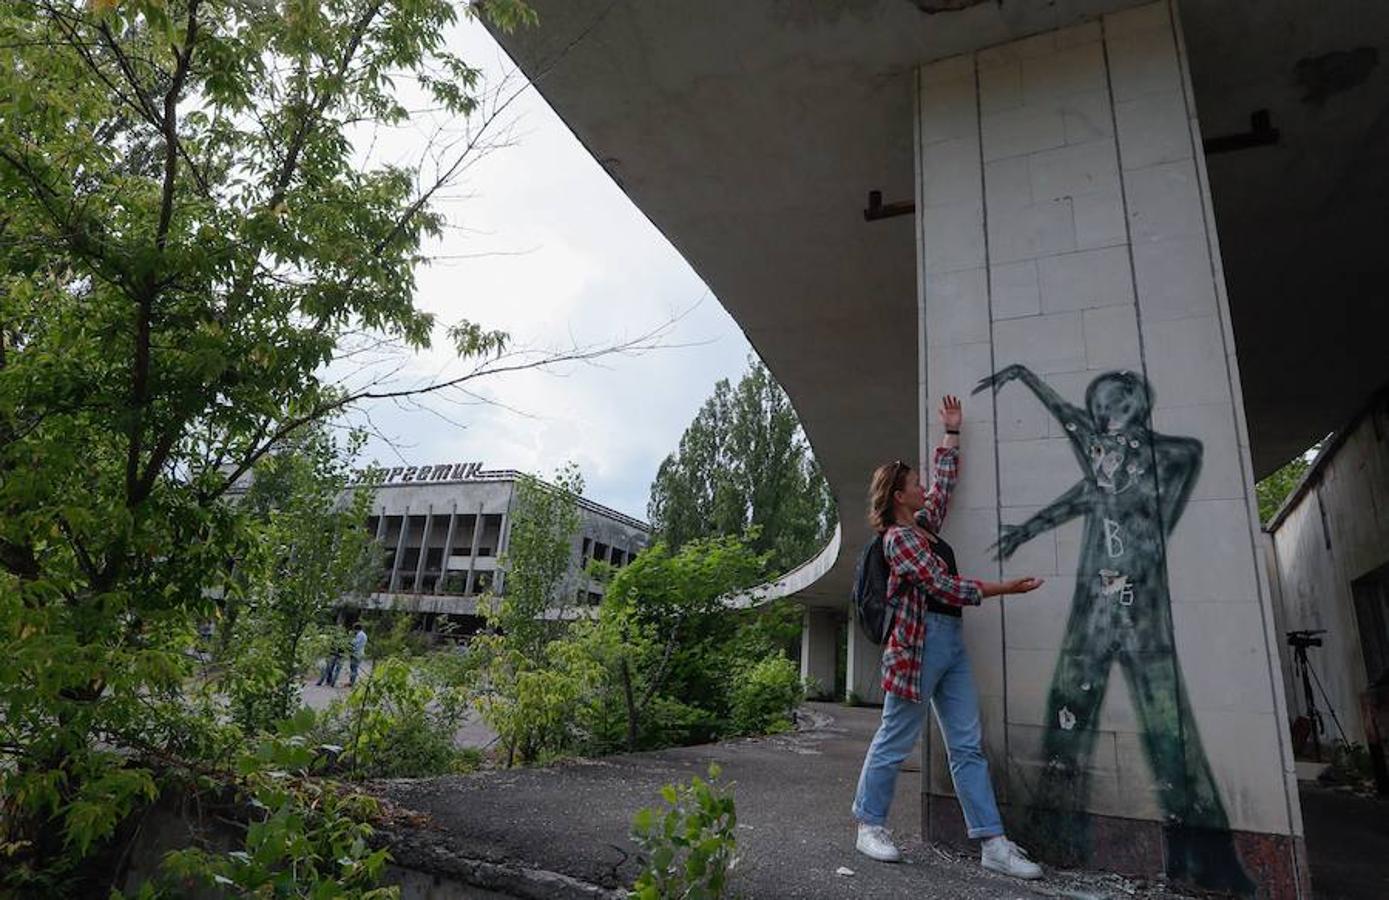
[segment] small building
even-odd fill
[[[1265,527],[1276,626],[1281,637],[1280,660],[1290,717],[1310,716],[1306,685],[1326,730],[1319,738],[1323,747],[1342,738],[1350,743],[1364,743],[1368,736],[1362,701],[1371,685],[1389,685],[1389,391],[1382,391],[1362,412],[1328,439],[1299,484]],[[1289,637],[1301,633],[1313,643],[1304,650],[1311,667],[1304,684]]]
[[[382,568],[375,589],[362,600],[364,608],[401,610],[424,615],[426,627],[436,627],[440,616],[452,619],[467,632],[477,625],[479,597],[505,593],[505,571],[500,561],[506,553],[521,471],[483,469],[480,463],[445,463],[421,466],[399,466],[386,469],[373,487],[376,493],[366,526],[384,548]],[[590,559],[607,562],[619,568],[629,563],[650,541],[650,527],[644,522],[582,497],[577,498],[581,529],[573,538],[572,562],[560,595],[569,601],[551,612],[556,616],[572,616],[600,601],[604,587],[583,573]],[[358,472],[356,485],[362,484],[366,472]]]

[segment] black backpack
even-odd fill
[[[858,564],[851,594],[854,615],[863,633],[872,643],[881,645],[885,643],[893,624],[895,605],[888,596],[887,590],[889,567],[885,556],[883,534],[878,534],[863,549]]]

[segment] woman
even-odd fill
[[[883,653],[885,699],[881,723],[867,752],[853,808],[858,823],[857,849],[871,858],[891,863],[901,858],[885,827],[899,766],[910,753],[923,727],[928,700],[933,704],[948,750],[952,778],[971,839],[982,839],[981,862],[985,868],[1019,878],[1041,878],[1041,869],[1005,836],[982,749],[978,698],[962,636],[961,607],[978,605],[984,597],[1029,592],[1043,584],[1036,577],[991,582],[959,577],[951,547],[939,536],[958,471],[961,404],[954,396],[945,396],[939,414],[946,431],[941,446],[934,452],[933,483],[927,494],[916,471],[899,461],[877,467],[870,488],[870,522],[884,537],[884,550],[889,566],[888,596],[895,600],[895,620]]]

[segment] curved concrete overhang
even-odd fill
[[[742,609],[789,597],[803,599],[806,591],[815,588],[820,596],[826,594],[819,582],[832,570],[839,559],[841,546],[841,526],[837,525],[829,541],[814,557],[777,579],[746,591],[727,596],[724,601],[729,607]],[[848,599],[848,586],[836,605],[843,605]]]
[[[701,275],[790,394],[839,505],[841,544],[856,549],[869,534],[862,513],[867,475],[879,461],[919,455],[916,258],[913,216],[866,222],[862,213],[869,190],[881,190],[887,203],[913,199],[913,73],[917,64],[1067,25],[1136,4],[1134,0],[1011,0],[1007,3],[946,0],[708,0],[698,3],[627,0],[531,0],[541,24],[497,38],[600,164]],[[1208,139],[1248,131],[1253,110],[1268,109],[1278,142],[1208,156],[1256,468],[1264,474],[1350,417],[1389,373],[1382,337],[1389,329],[1389,253],[1384,252],[1389,205],[1389,78],[1376,47],[1389,47],[1389,3],[1353,0],[1329,6],[1293,0],[1186,0],[1181,6],[1202,127]],[[812,605],[842,606],[856,560],[835,542],[806,567],[798,598]],[[965,392],[969,385],[941,385],[931,390]]]

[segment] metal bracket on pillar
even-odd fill
[[[1204,152],[1209,155],[1240,150],[1255,147],[1272,145],[1278,143],[1281,133],[1279,129],[1272,127],[1270,114],[1267,109],[1254,110],[1250,117],[1250,128],[1247,132],[1208,138],[1203,141]]]
[[[865,221],[872,221],[904,215],[909,215],[915,213],[915,204],[911,201],[903,201],[884,204],[882,190],[871,190],[868,196],[868,205],[863,212]]]

